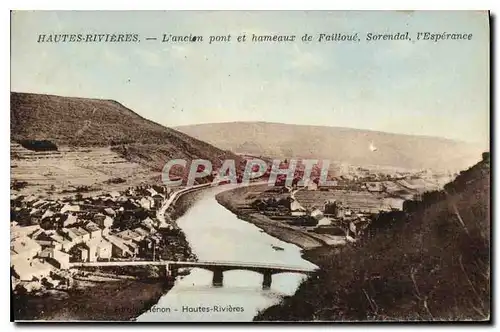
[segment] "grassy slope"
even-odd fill
[[[293,297],[287,299],[280,305],[270,308],[255,319],[262,320],[394,320],[402,319],[419,320],[449,320],[488,319],[490,312],[490,209],[490,167],[488,158],[464,172],[446,187],[447,192],[429,196],[414,212],[400,215],[391,227],[380,227],[356,247],[346,247],[337,254],[327,247],[307,253],[306,258],[320,266],[323,270],[316,278],[306,281]]]
[[[427,168],[460,170],[476,163],[482,150],[471,144],[435,137],[414,136],[338,127],[313,126],[258,122],[235,122],[233,123],[222,123],[206,124],[175,127],[180,131],[221,148],[235,152],[286,158],[301,158],[324,159],[345,162],[357,165],[373,165],[390,166],[414,169]],[[378,149],[375,153],[369,152],[369,146],[372,141]]]
[[[172,129],[161,126],[140,116],[117,102],[110,100],[88,99],[12,92],[11,97],[11,138],[16,141],[24,139],[49,140],[59,145],[74,146],[110,146],[126,158],[144,164],[159,171],[166,160],[174,158],[194,159],[198,158],[211,160],[215,164],[220,164],[219,159],[232,158],[233,154],[219,149],[211,145]]]

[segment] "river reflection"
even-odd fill
[[[194,267],[189,275],[179,278],[172,289],[160,299],[157,305],[137,318],[137,321],[251,321],[259,311],[279,302],[283,296],[293,295],[300,284],[307,277],[303,274],[285,273],[273,275],[271,290],[262,290],[262,275],[253,271],[235,270],[224,272],[224,287],[216,288],[212,286],[212,272]],[[204,196],[198,201],[177,221],[180,228],[184,231],[193,251],[199,260],[268,263],[275,263],[299,267],[316,267],[313,264],[301,258],[299,247],[281,241],[268,235],[252,224],[241,220],[214,200],[217,193],[228,189],[226,187],[208,189]],[[273,246],[281,247],[285,250],[276,250]]]

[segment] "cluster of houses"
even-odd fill
[[[305,226],[313,226],[315,232],[341,234],[345,233],[346,237],[354,238],[359,235],[369,224],[369,217],[367,214],[353,211],[339,201],[333,199],[325,201],[322,208],[315,208],[310,211],[304,207],[295,199],[293,199],[290,204],[290,213],[292,217],[299,218],[306,218],[310,221]]]
[[[101,196],[60,201],[43,200],[32,197],[11,197],[11,274],[19,281],[41,280],[50,277],[52,273],[70,268],[70,262],[92,262],[104,260],[131,258],[149,255],[162,241],[162,235],[157,232],[158,222],[155,217],[155,212],[172,193],[169,188],[144,186],[129,189],[123,193],[113,192]],[[131,221],[124,226],[123,220]]]
[[[265,197],[255,200],[252,204],[252,208],[257,209],[272,219],[284,222],[292,226],[305,227],[308,231],[339,236],[345,236],[346,239],[354,241],[363,231],[369,225],[370,219],[370,214],[360,211],[356,211],[343,204],[342,202],[334,199],[330,199],[324,202],[323,206],[315,206],[308,208],[302,205],[296,197],[296,193],[300,190],[314,191],[319,189],[312,181],[305,183],[304,187],[300,188],[294,187],[286,187],[280,191],[276,191],[278,196]]]

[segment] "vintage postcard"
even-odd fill
[[[64,321],[191,322],[250,322],[254,321],[307,322],[466,321],[489,322],[491,318],[490,205],[490,17],[487,11],[15,11],[11,12],[10,201],[10,265],[13,321],[19,322]]]

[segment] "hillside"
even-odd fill
[[[308,280],[301,285],[295,296],[285,299],[282,304],[269,309],[259,315],[256,320],[422,320],[487,320],[490,316],[490,284],[490,163],[489,154],[484,154],[481,162],[463,172],[442,191],[427,194],[422,201],[409,210],[381,215],[372,224],[364,239],[357,245],[343,248],[336,252],[329,247],[306,253],[306,258],[323,269],[316,278]]]
[[[136,180],[141,182],[159,179],[159,173],[167,160],[180,158],[188,160],[197,159],[207,159],[217,166],[226,158],[237,158],[234,154],[220,149],[180,132],[160,125],[144,118],[117,102],[110,100],[88,99],[13,92],[11,96],[11,136],[12,146],[11,155],[13,180],[24,181],[30,186],[47,188],[53,185],[59,188],[71,186],[96,185],[119,177],[125,179],[123,186],[132,185]]]
[[[441,138],[395,134],[381,132],[335,127],[295,125],[260,122],[233,122],[195,125],[175,127],[177,130],[207,142],[222,149],[228,150],[239,153],[270,156],[284,158],[299,158],[326,159],[358,165],[394,166],[409,169],[416,169],[429,168],[439,170],[451,169],[458,170],[468,167],[478,161],[478,157],[483,151],[473,145]],[[369,147],[372,141],[378,151],[371,152]]]

